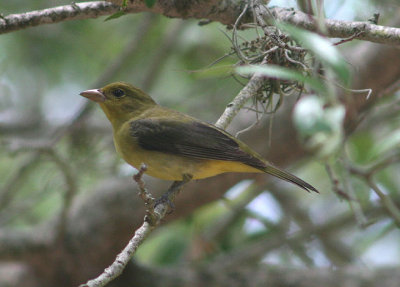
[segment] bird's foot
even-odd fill
[[[182,177],[182,181],[175,181],[170,187],[167,192],[164,193],[160,198],[156,200],[154,204],[154,208],[161,204],[167,204],[169,208],[169,209],[168,213],[172,213],[175,207],[174,203],[173,202],[176,196],[180,191],[182,189],[183,185],[190,181],[192,179],[192,175],[188,174],[184,174]]]
[[[175,208],[175,204],[173,202],[170,198],[169,189],[168,191],[161,196],[161,197],[156,200],[155,199],[154,206],[154,210],[158,205],[162,204],[166,204],[168,205],[168,209],[167,214],[169,214],[173,212]]]

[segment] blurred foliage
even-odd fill
[[[0,36],[0,179],[0,206],[5,194],[10,197],[7,205],[0,208],[0,226],[19,228],[41,223],[59,212],[66,187],[62,172],[39,148],[47,145],[53,131],[68,123],[84,104],[78,92],[90,88],[111,63],[138,34],[132,27],[139,27],[146,14],[137,14],[104,21],[106,17],[94,20],[81,20],[32,28]],[[159,64],[160,73],[149,75],[149,69],[156,55],[162,52],[164,37],[179,21],[157,16],[134,56],[123,60],[123,65],[108,81],[126,81],[140,87],[148,76],[154,82],[147,91],[161,104],[174,108],[210,122],[215,121],[242,85],[229,75],[238,59],[232,54],[211,67],[210,65],[231,51],[231,42],[222,34],[225,27],[216,23],[198,26],[196,21],[186,21],[170,53]],[[189,217],[159,229],[139,250],[138,257],[143,262],[162,265],[176,264],[192,260],[202,262],[221,253],[227,253],[259,238],[269,238],[271,234],[292,234],[302,228],[295,216],[289,215],[284,201],[276,200],[282,211],[275,219],[266,213],[256,214],[249,208],[239,214],[218,241],[206,237],[210,228],[218,228],[221,219],[236,211],[232,207],[241,202],[248,189],[238,184],[236,197],[204,206]],[[365,168],[386,156],[397,153],[400,146],[399,126],[400,112],[391,110],[391,104],[400,102],[398,93],[388,100],[377,103],[355,133],[344,140],[340,135],[338,143],[341,149],[333,160],[333,170],[341,183],[348,181],[357,203],[363,210],[379,204],[378,198],[366,183],[348,172],[346,163]],[[55,146],[61,158],[69,164],[81,193],[90,192],[100,179],[112,175],[122,177],[121,162],[115,155],[109,125],[102,113],[96,108],[84,126],[78,127],[78,132],[64,137]],[[304,165],[296,174],[319,187],[324,195],[310,199],[307,194],[296,193],[292,196],[314,223],[320,224],[339,214],[354,211],[349,202],[331,191],[331,182],[324,171],[322,162]],[[389,235],[397,241],[400,236],[391,219],[372,219],[369,226],[353,226],[351,232],[344,230],[346,243],[369,263],[374,263],[367,250],[379,240]],[[318,265],[333,265],[319,246],[306,246],[311,256],[290,244],[263,258],[268,262],[278,262],[293,266],[309,265],[311,261]],[[326,69],[333,71],[343,80],[349,78],[340,55],[333,52],[321,55],[321,37],[306,32],[290,31],[303,40],[307,39],[309,49],[326,61]],[[398,200],[400,168],[398,162],[376,173],[374,180],[385,193]],[[43,0],[39,1],[2,1],[0,9],[3,14],[16,13],[70,3]],[[335,129],[343,116],[329,116],[326,103],[317,102],[307,108],[320,108],[318,117],[314,118],[316,124],[309,127],[314,135],[321,126]],[[254,39],[255,31],[239,31],[242,39]],[[299,116],[300,131],[307,128],[304,116]],[[37,158],[24,173],[26,164],[35,154]],[[362,3],[362,7],[374,12],[375,6]],[[289,79],[300,80],[299,75],[289,72]],[[400,251],[397,245],[397,249],[388,251],[392,256]],[[272,202],[265,202],[265,210],[272,206]],[[364,20],[366,14],[352,16]],[[360,1],[354,1],[355,5],[360,5]],[[5,189],[12,183],[12,189]],[[338,105],[330,108],[342,108]]]

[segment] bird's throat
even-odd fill
[[[111,123],[113,127],[114,131],[115,130],[119,129],[120,126],[126,122],[135,118],[140,117],[140,115],[148,108],[142,107],[137,107],[135,108],[131,107],[127,107],[119,108],[117,109],[112,106],[111,107],[108,105],[100,102],[100,106]]]

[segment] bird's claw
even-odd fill
[[[172,213],[173,212],[175,208],[175,204],[171,201],[169,197],[169,193],[167,192],[161,196],[161,197],[156,200],[155,199],[154,206],[154,210],[158,205],[163,204],[167,204],[168,206],[168,214]]]

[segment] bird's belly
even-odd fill
[[[138,169],[139,169],[142,164],[145,164],[147,168],[146,174],[158,178],[166,180],[183,180],[183,175],[190,175],[194,179],[198,179],[213,176],[220,173],[222,173],[204,169],[204,160],[191,159],[173,155],[156,152],[150,153],[146,151],[124,159],[128,162],[128,163]]]
[[[118,151],[127,163],[138,169],[139,169],[144,162],[147,168],[146,174],[158,178],[166,180],[182,180],[184,175],[190,175],[194,179],[201,179],[227,172],[262,172],[259,170],[239,162],[191,158],[153,151],[150,151],[139,149],[134,152],[125,151],[117,148]]]
[[[190,175],[194,179],[201,179],[227,172],[262,172],[262,171],[242,163],[234,161],[227,161],[208,159],[202,159],[177,155],[155,151],[147,150],[140,147],[134,140],[129,136],[127,137],[121,137],[117,142],[114,136],[114,141],[117,152],[121,155],[126,162],[135,168],[140,169],[141,165],[145,164],[147,168],[146,174],[158,178],[166,180],[182,180],[185,175]]]
[[[151,152],[151,154],[148,152],[142,152],[126,161],[138,169],[144,163],[147,168],[146,174],[158,178],[166,180],[182,180],[184,175],[191,175],[195,180],[198,171],[201,167],[201,163],[197,160],[191,160],[170,154],[166,154],[158,152]]]

